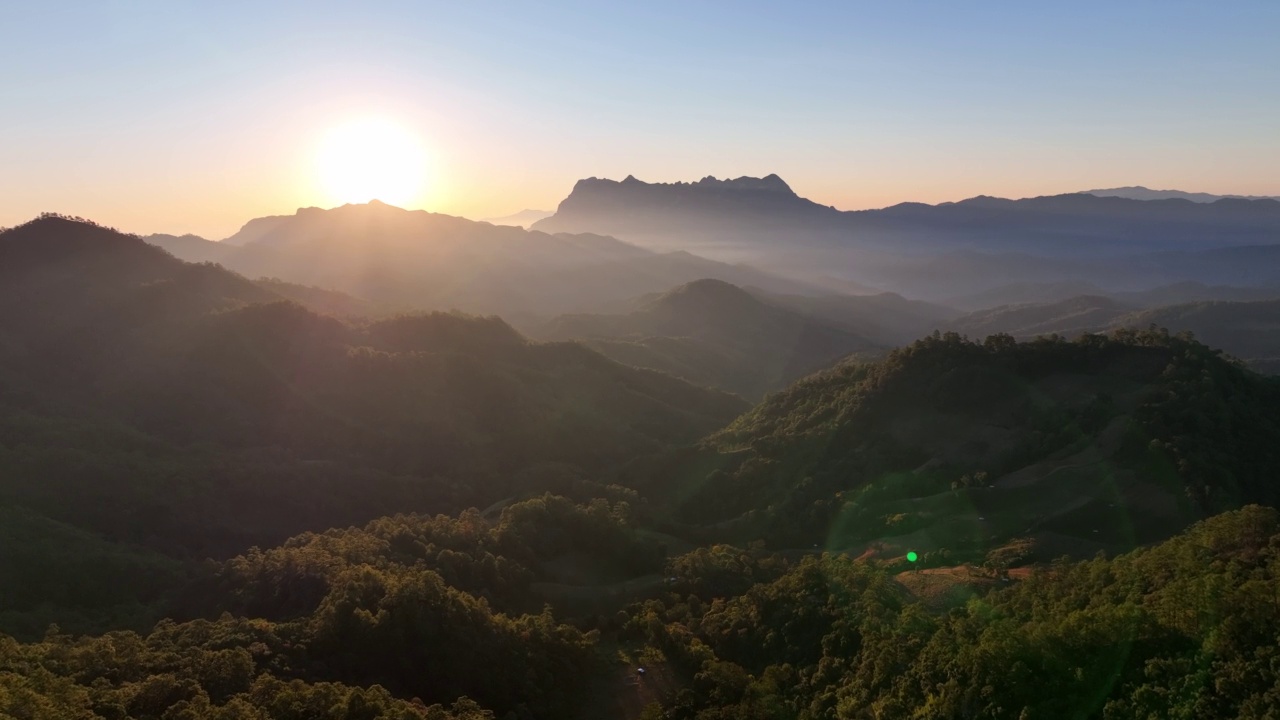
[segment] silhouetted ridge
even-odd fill
[[[99,254],[117,252],[133,253],[161,262],[174,260],[167,253],[148,244],[136,235],[126,234],[88,221],[50,214],[46,214],[0,233],[0,249],[8,259],[30,258],[42,258],[59,259],[82,253]]]
[[[796,197],[790,186],[776,174],[770,174],[762,178],[744,176],[736,178],[719,179],[713,176],[707,176],[695,182],[650,183],[639,180],[633,175],[628,175],[621,181],[593,177],[580,180],[575,184],[572,194],[580,193],[605,192],[615,189],[624,188],[631,191],[656,193],[667,192],[691,191],[704,193],[711,192],[734,191],[748,194],[760,191],[785,194]]]
[[[762,178],[756,178],[745,176],[734,179],[719,180],[713,176],[707,176],[695,184],[704,187],[714,187],[738,190],[759,190],[785,193],[795,195],[787,183],[775,174],[770,174]]]
[[[154,235],[152,240],[185,260],[212,260],[249,277],[277,278],[302,285],[338,290],[392,311],[460,309],[468,313],[497,314],[523,328],[538,314],[545,317],[572,311],[622,310],[631,299],[706,276],[778,292],[805,293],[810,286],[737,264],[719,263],[688,254],[658,253],[598,233],[550,233],[418,210],[406,210],[380,202],[346,205],[330,209],[302,208],[292,215],[261,218],[248,222],[240,232],[221,243]]]
[[[1212,203],[1224,199],[1263,200],[1280,200],[1279,196],[1267,196],[1224,194],[1215,194],[1203,192],[1189,192],[1175,189],[1155,190],[1142,186],[1126,186],[1114,188],[1089,190],[1085,193],[1101,197],[1119,197],[1141,201],[1179,199],[1199,203]]]
[[[800,197],[775,173],[762,178],[744,177],[723,180],[709,176],[693,182],[647,183],[629,175],[622,181],[596,178],[580,179],[552,216],[535,222],[530,228],[547,232],[565,232],[569,228],[632,238],[650,238],[659,234],[671,236],[656,247],[666,250],[696,249],[699,237],[722,234],[740,237],[796,225],[826,221],[838,211]]]
[[[172,281],[182,274],[187,265],[164,250],[148,244],[140,238],[87,222],[58,216],[43,216],[32,221],[0,233],[0,277],[14,289],[42,282],[47,287],[79,288],[102,293],[114,293],[123,288],[161,281]],[[51,312],[61,297],[51,297],[40,312]]]
[[[776,174],[760,178],[717,179],[711,176],[691,183],[649,184],[630,177],[624,182],[593,178],[578,182],[553,215],[531,226],[546,232],[599,232],[661,252],[685,249],[716,260],[762,267],[794,277],[839,275],[837,279],[932,301],[978,294],[1008,283],[1089,282],[1104,290],[1115,291],[1188,280],[1211,284],[1269,284],[1278,275],[1261,264],[1226,259],[1210,265],[1156,253],[1209,251],[1229,247],[1270,245],[1280,239],[1280,201],[1223,198],[1206,204],[1182,198],[1145,200],[1072,193],[1014,200],[984,195],[939,204],[903,203],[879,210],[841,211],[798,196]]]

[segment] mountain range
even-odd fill
[[[1162,200],[1179,199],[1202,203],[1211,203],[1223,199],[1268,200],[1280,200],[1280,196],[1226,195],[1219,195],[1201,192],[1189,192],[1177,190],[1152,190],[1142,186],[1127,186],[1115,188],[1087,190],[1083,192],[1101,197],[1119,197],[1137,200]]]
[[[1094,251],[1113,255],[1143,250],[1199,249],[1273,242],[1280,227],[1280,201],[1224,199],[1211,203],[1142,201],[1080,193],[1013,200],[983,196],[942,204],[903,203],[878,210],[840,211],[800,197],[776,174],[763,178],[705,179],[691,183],[645,183],[630,176],[621,182],[595,178],[579,181],[553,216],[535,223],[533,228],[551,232],[599,232],[644,245],[686,237],[685,248],[698,251],[692,243],[772,244],[793,251],[812,245],[838,244],[848,249],[876,249],[908,252],[949,250],[1012,251],[1068,257]]]
[[[1080,194],[1013,200],[983,197],[935,206],[907,203],[875,211],[842,212],[799,197],[775,174],[763,178],[705,179],[694,183],[648,184],[630,177],[623,181],[581,180],[553,216],[536,222],[532,231],[372,203],[254,219],[221,243],[192,236],[153,235],[148,240],[189,261],[218,262],[249,277],[274,277],[291,283],[335,289],[384,309],[461,309],[499,314],[526,330],[560,313],[625,312],[631,299],[705,277],[777,294],[804,297],[876,294],[889,291],[915,299],[972,310],[1015,302],[1060,300],[1082,294],[1120,296],[1161,291],[1165,303],[1218,299],[1265,299],[1280,287],[1280,201],[1224,198],[1208,204],[1175,199],[1146,201]],[[1217,294],[1196,291],[1201,285],[1222,289]]]
[[[818,291],[804,283],[751,268],[712,261],[683,252],[655,252],[605,236],[588,233],[553,234],[392,207],[375,201],[366,205],[349,205],[327,210],[304,208],[293,215],[254,219],[228,239],[217,242],[186,236],[153,235],[147,239],[187,261],[214,261],[249,277],[267,277],[338,290],[391,309],[465,309],[469,312],[500,314],[515,324],[568,312],[607,309],[622,310],[629,299],[706,277],[780,292],[801,293]]]
[[[598,232],[653,249],[681,248],[718,260],[749,263],[795,277],[831,276],[930,301],[988,291],[1014,277],[1023,282],[1092,282],[1110,291],[1137,291],[1183,281],[1235,285],[1280,284],[1280,272],[1271,271],[1280,255],[1280,200],[1223,198],[1207,204],[1178,199],[1146,201],[1081,193],[1012,200],[982,196],[940,205],[905,203],[877,210],[841,211],[798,196],[778,175],[761,178],[707,179],[689,183],[646,183],[631,177],[621,181],[593,178],[579,181],[554,214],[532,226],[546,232]]]
[[[0,496],[36,512],[130,542],[161,547],[174,543],[191,552],[217,554],[314,527],[359,522],[393,511],[461,509],[457,503],[488,505],[518,490],[517,470],[554,462],[594,470],[674,444],[689,443],[745,410],[744,401],[658,373],[622,366],[576,343],[531,343],[500,319],[435,313],[348,324],[300,306],[284,295],[213,264],[187,264],[139,238],[81,222],[46,216],[0,234],[0,409],[7,452],[0,452]],[[185,491],[204,500],[178,508],[163,466],[189,480]],[[111,457],[93,473],[93,487],[83,487],[77,459],[87,453]],[[282,500],[302,478],[313,487],[306,495]],[[122,505],[157,508],[145,516],[115,511]],[[32,456],[21,447],[50,447]]]
[[[879,265],[875,280],[941,303],[908,299],[831,275],[840,265],[785,276],[676,251],[662,252],[594,233],[545,233],[396,208],[376,203],[254,219],[229,239],[216,243],[193,236],[151,236],[147,240],[191,261],[214,261],[258,280],[259,287],[322,312],[343,317],[384,315],[398,310],[453,309],[498,314],[536,337],[581,340],[611,358],[755,398],[849,353],[896,346],[938,329],[955,329],[977,336],[1004,331],[1023,338],[1052,332],[1067,335],[1140,325],[1137,311],[1212,301],[1263,301],[1280,297],[1280,244],[1150,252],[1139,255],[1062,257],[967,250],[905,255]],[[643,221],[633,202],[658,213],[675,201],[694,215],[729,214],[743,208],[780,226],[843,215],[800,198],[777,176],[656,185],[637,182],[582,181],[556,217],[575,216],[584,205]],[[1008,225],[1013,214],[1047,221],[1045,207],[1121,209],[1137,218],[1199,209],[1236,218],[1251,213],[1268,219],[1272,201],[1225,200],[1202,206],[1179,200],[1142,201],[1079,195],[1021,201],[967,202],[969,219],[977,207],[987,207],[985,226]],[[1230,321],[1205,337],[1262,369],[1277,353],[1264,342],[1241,343],[1241,331]],[[741,293],[740,317],[717,305],[713,287]],[[1179,320],[1165,326],[1202,333],[1203,322]],[[786,254],[800,257],[813,248],[801,241]],[[1268,305],[1250,305],[1249,318],[1267,312]],[[685,304],[678,312],[661,308],[678,298]],[[695,329],[687,323],[701,313],[709,320]],[[729,338],[727,328],[760,327]],[[926,215],[945,206],[918,206]],[[756,232],[764,221],[757,218],[749,223]],[[592,222],[608,222],[608,212]]]

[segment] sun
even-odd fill
[[[409,205],[421,199],[426,183],[427,157],[417,137],[393,121],[382,118],[370,118],[352,122],[333,128],[324,136],[316,156],[317,178],[332,201],[339,204],[368,202],[375,199],[393,205]]]

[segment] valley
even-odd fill
[[[1097,589],[1119,637],[1171,632],[1187,644],[1206,631],[1172,617],[1131,618],[1134,602],[1163,604],[1167,589],[1225,572],[1273,573],[1257,549],[1280,534],[1272,470],[1280,465],[1280,381],[1267,375],[1275,301],[1235,299],[1146,307],[1137,295],[1083,296],[969,312],[891,294],[843,295],[775,276],[760,288],[751,269],[698,279],[642,295],[575,298],[564,315],[526,314],[523,333],[501,318],[433,310],[431,295],[357,297],[359,280],[318,288],[328,275],[248,278],[233,271],[236,248],[267,242],[306,214],[249,224],[255,238],[226,249],[228,264],[188,263],[136,236],[53,215],[1,232],[0,497],[5,539],[0,559],[5,693],[24,692],[48,717],[114,702],[129,717],[178,712],[272,713],[280,702],[370,708],[373,717],[590,717],[594,714],[775,717],[833,703],[887,702],[903,690],[864,674],[875,653],[828,656],[840,643],[870,644],[883,659],[904,634],[923,649],[898,661],[902,672],[932,677],[943,670],[924,649],[964,631],[983,602],[1007,608],[1009,623],[1038,603],[1069,602],[1082,574],[1110,567]],[[279,246],[332,243],[327,223],[369,212],[370,258],[432,238],[434,223],[484,234],[487,226],[354,205]],[[575,239],[508,229],[485,243],[524,243],[527,257],[561,257],[539,271],[551,282],[568,267],[599,268],[598,253],[652,257],[599,235]],[[1242,523],[1261,533],[1221,547],[1214,565],[1184,565],[1135,596],[1117,588],[1161,553],[1176,557],[1199,535],[1223,542]],[[1071,641],[1076,663],[1129,677],[1149,650],[1114,660],[1106,643]],[[15,685],[14,678],[63,677],[57,690]],[[851,612],[886,618],[879,628],[848,626]],[[979,700],[946,690],[928,702],[971,704]],[[1056,640],[1016,651],[1038,663]],[[965,666],[972,684],[991,666]],[[646,282],[681,281],[687,268]],[[688,267],[727,267],[685,256]],[[73,678],[109,677],[91,689]]]

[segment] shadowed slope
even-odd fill
[[[603,473],[628,458],[691,442],[745,410],[743,401],[657,373],[624,367],[580,345],[530,343],[500,320],[436,314],[354,326],[308,311],[219,266],[186,264],[137,238],[85,224],[50,217],[0,234],[0,437],[15,449],[0,456],[0,494],[60,520],[144,543],[179,543],[213,553],[312,527],[324,528],[396,509],[456,509],[461,502],[486,505],[518,491],[521,481],[512,471],[541,463],[567,463]],[[310,483],[316,492],[296,492]]]
[[[850,353],[873,350],[874,343],[836,324],[814,319],[766,302],[733,285],[716,280],[703,279],[639,301],[635,310],[625,315],[568,315],[555,319],[540,332],[546,338],[580,338],[604,354],[625,363],[661,370],[695,382],[726,389],[754,399],[800,376],[829,365]]]

